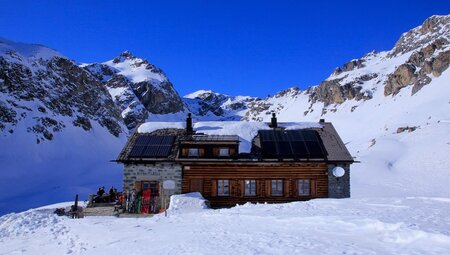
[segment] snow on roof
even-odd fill
[[[262,122],[229,121],[206,121],[204,122],[197,122],[193,124],[193,129],[198,133],[203,133],[209,135],[238,135],[240,140],[239,151],[242,153],[249,153],[251,150],[252,140],[257,134],[259,130],[267,130],[271,129],[268,123]],[[185,122],[148,122],[142,124],[138,129],[138,133],[149,133],[159,129],[170,128],[174,128],[185,129]],[[278,127],[283,127],[288,130],[312,128],[322,128],[321,124],[314,122],[288,122],[286,123],[278,123]]]

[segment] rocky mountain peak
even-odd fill
[[[116,57],[114,58],[112,62],[115,63],[120,63],[126,60],[132,60],[137,58],[129,51],[127,50],[123,52]]]
[[[441,16],[437,15],[432,16],[424,21],[421,25],[403,34],[397,42],[395,46],[391,52],[390,51],[389,57],[396,56],[419,48],[440,38],[443,38],[450,41],[450,14]]]

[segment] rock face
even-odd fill
[[[102,63],[83,65],[83,68],[93,74],[99,80],[103,83],[110,93],[114,101],[122,111],[122,116],[128,128],[131,129],[140,123],[148,119],[150,113],[155,114],[167,114],[180,112],[184,110],[184,105],[180,97],[173,87],[172,83],[168,79],[161,69],[150,63],[147,60],[135,57],[131,52],[126,51],[121,54],[112,60]]]
[[[384,88],[384,92],[385,96],[392,94],[395,95],[398,93],[401,88],[405,87],[410,84],[416,80],[416,76],[415,74],[416,68],[414,65],[410,64],[402,64],[397,68],[393,74],[389,75],[388,79]]]
[[[117,108],[103,85],[93,76],[68,59],[57,52],[42,46],[16,43],[5,39],[0,39],[0,131],[13,134],[19,126],[25,125],[26,132],[34,133],[38,143],[47,140],[52,140],[55,133],[60,132],[69,125],[82,128],[87,131],[92,129],[92,122],[96,122],[116,137],[123,132],[121,118]]]
[[[205,120],[237,120],[260,121],[270,119],[271,112],[280,113],[289,111],[302,117],[307,117],[314,111],[322,115],[339,110],[339,105],[352,100],[356,103],[347,110],[356,112],[360,103],[373,98],[376,93],[386,96],[394,97],[405,89],[410,88],[412,94],[418,93],[422,88],[447,71],[450,60],[450,15],[430,17],[420,26],[402,35],[392,50],[384,52],[371,52],[359,59],[354,59],[335,69],[329,77],[320,83],[303,91],[296,87],[290,88],[263,99],[245,96],[230,96],[206,90],[198,91],[181,98],[163,71],[146,60],[135,56],[127,50],[110,61],[102,63],[85,64],[78,66],[60,54],[42,46],[33,46],[40,50],[19,52],[9,43],[4,42],[0,59],[0,92],[6,95],[0,99],[0,129],[4,132],[14,132],[14,127],[19,122],[31,117],[35,123],[29,127],[29,131],[39,134],[38,139],[52,139],[52,135],[65,127],[67,123],[51,117],[55,114],[69,117],[72,125],[87,130],[92,129],[94,121],[106,127],[115,135],[121,132],[120,128],[122,121],[130,131],[140,123],[154,118],[164,120],[166,113],[178,120],[184,119],[186,112],[192,112],[195,118]],[[295,105],[296,110],[290,109]]]
[[[210,90],[200,90],[185,96],[184,101],[187,107],[187,110],[195,115],[201,119],[208,119],[231,120],[239,120],[240,118],[239,112],[248,109],[248,104],[259,99],[250,97],[242,96],[230,96],[214,92]]]
[[[410,93],[414,94],[448,69],[450,52],[450,15],[444,16],[433,16],[426,20],[422,25],[403,34],[392,50],[385,52],[370,52],[360,59],[351,60],[342,67],[337,67],[329,77],[318,85],[310,87],[304,91],[298,90],[294,93],[281,92],[272,97],[256,100],[246,105],[247,109],[241,119],[248,120],[267,120],[272,112],[282,114],[286,109],[286,105],[299,104],[302,108],[297,110],[306,116],[318,108],[322,115],[336,111],[339,105],[350,100],[360,101],[370,100],[377,91],[383,91],[383,96],[395,96],[404,88],[412,86]],[[356,104],[349,109],[353,111],[358,108]],[[298,104],[299,100],[303,99],[304,103]]]
[[[400,39],[396,43],[394,48],[389,54],[390,57],[395,56],[409,52],[418,49],[440,37],[448,38],[450,19],[450,15],[441,16],[435,15],[427,19],[426,19],[422,25],[411,30],[403,34]]]

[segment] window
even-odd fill
[[[229,155],[229,148],[220,148],[219,151],[219,157],[228,157]]]
[[[189,148],[188,151],[188,157],[197,157],[199,156],[199,152],[198,148]]]
[[[245,191],[245,196],[255,196],[256,194],[256,180],[246,180],[244,181]]]
[[[298,182],[298,195],[303,196],[309,196],[310,194],[310,180],[308,179],[299,179]]]
[[[218,180],[217,191],[217,195],[220,196],[229,196],[229,180]]]
[[[272,180],[271,183],[271,195],[274,196],[282,196],[283,194],[283,180]]]

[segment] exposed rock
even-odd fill
[[[344,72],[351,71],[355,69],[355,68],[359,68],[364,67],[364,61],[363,59],[359,59],[357,60],[353,60],[345,64],[344,63],[343,70]]]
[[[389,75],[384,88],[384,95],[387,96],[392,94],[395,95],[399,92],[401,88],[405,87],[410,84],[411,84],[415,81],[416,77],[414,73],[415,73],[416,68],[414,65],[410,64],[402,64],[395,70],[393,74]]]
[[[399,127],[396,132],[397,133],[401,133],[406,131],[411,132],[415,131],[418,127],[415,126],[411,127],[407,126],[405,127]]]
[[[432,72],[435,77],[437,77],[441,75],[449,66],[450,60],[450,50],[448,50],[448,51],[440,53],[432,62]]]
[[[65,123],[57,120],[59,115],[71,118],[75,115],[100,123],[110,123],[104,126],[114,135],[122,133],[121,118],[117,108],[103,85],[93,76],[78,66],[72,61],[58,55],[47,59],[37,58],[26,58],[15,52],[13,60],[7,55],[0,55],[0,89],[5,101],[0,101],[0,122],[3,128],[10,126],[12,131],[14,126],[25,119],[30,118],[28,113],[32,112],[33,119],[27,122],[27,131],[36,134],[36,141],[52,140],[55,132],[59,132],[65,128]],[[28,101],[35,101],[38,105],[33,109],[23,105],[29,105]]]
[[[388,57],[396,56],[419,48],[441,37],[448,37],[449,33],[450,15],[441,16],[435,15],[425,20],[422,25],[407,32],[402,35],[395,45],[394,49],[390,53]]]
[[[412,95],[414,95],[416,93],[426,85],[430,83],[432,79],[426,75],[419,75],[412,89]]]
[[[342,79],[327,80],[322,82],[319,86],[312,88],[314,89],[309,90],[311,102],[314,103],[318,101],[323,102],[325,107],[331,104],[340,104],[347,100],[355,99],[358,100],[366,100],[371,98],[372,94],[362,90],[362,88],[359,84],[363,81],[368,81],[378,76],[375,74],[367,74],[359,77],[352,81],[342,85],[341,84]]]
[[[114,101],[122,111],[122,116],[128,128],[132,129],[148,119],[149,113],[160,114],[176,113],[184,110],[184,105],[180,97],[173,87],[172,83],[168,79],[161,69],[150,63],[147,60],[135,57],[131,52],[125,51],[111,61],[106,62],[102,64],[91,64],[83,67],[103,83],[108,89]],[[140,73],[142,77],[136,80],[130,72],[130,69]]]
[[[340,67],[336,67],[333,72],[332,75],[336,75],[334,76],[341,74],[343,72],[341,68]]]
[[[77,116],[77,117],[73,122],[74,126],[81,127],[86,131],[92,130],[91,129],[92,127],[91,123],[89,119],[85,117]]]

